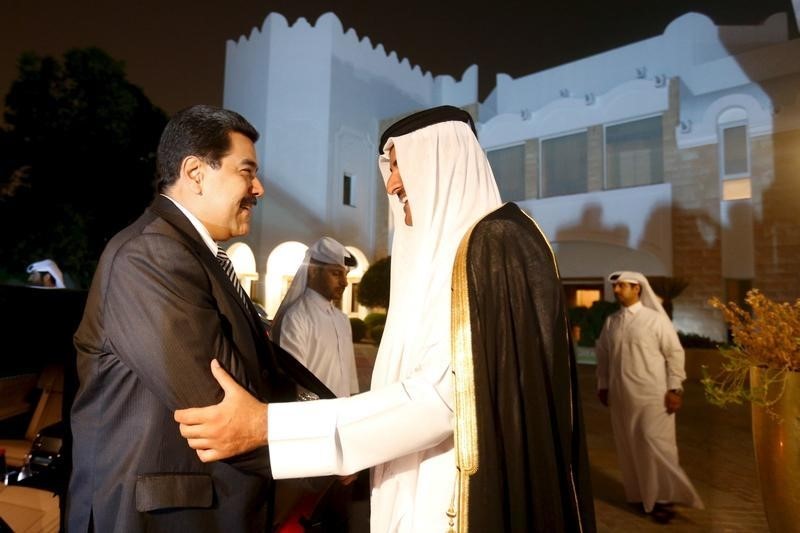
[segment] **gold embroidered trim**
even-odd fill
[[[456,529],[459,533],[468,533],[469,485],[468,477],[478,470],[477,418],[476,413],[474,376],[467,271],[467,258],[468,244],[474,225],[463,238],[459,246],[454,264],[452,280],[451,329],[452,358],[451,363],[453,373],[455,405],[454,443],[457,469],[456,494],[457,506],[453,513],[457,516]]]

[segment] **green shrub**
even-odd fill
[[[579,306],[568,309],[568,319],[571,325],[576,325],[580,326],[584,321],[589,312],[589,308],[582,306]]]
[[[713,340],[709,337],[694,333],[686,333],[678,330],[678,335],[681,345],[685,348],[701,348],[716,349],[721,343]]]
[[[599,336],[606,318],[619,308],[619,304],[615,302],[610,302],[603,300],[599,300],[594,302],[590,308],[580,307],[573,308],[568,311],[569,320],[572,325],[580,326],[580,339],[577,345],[587,347],[593,347],[596,341]]]
[[[368,329],[370,329],[378,325],[384,325],[386,321],[386,313],[370,313],[363,319]]]
[[[364,338],[367,332],[367,326],[364,321],[358,318],[350,318],[350,322],[352,334],[352,339],[354,343],[359,342]]]
[[[364,274],[359,284],[357,299],[358,303],[367,307],[379,307],[388,308],[389,304],[391,261],[389,256],[372,263]]]
[[[379,344],[381,340],[384,329],[384,325],[376,325],[370,329],[370,336],[373,341],[377,344]]]

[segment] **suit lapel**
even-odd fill
[[[206,244],[192,224],[180,210],[176,207],[172,201],[158,194],[150,208],[155,214],[168,222],[181,232],[185,237],[186,242],[195,250],[211,274],[224,289],[232,300],[235,301],[246,317],[254,333],[262,328],[257,327],[254,316],[255,311],[250,304],[246,307],[230,280],[221,267],[215,256],[211,255]]]
[[[275,372],[286,373],[302,386],[316,393],[322,398],[331,398],[336,397],[326,386],[292,356],[267,339],[265,331],[254,307],[250,301],[246,306],[215,257],[210,254],[207,246],[193,225],[172,201],[158,194],[149,208],[157,216],[165,220],[183,235],[187,244],[196,251],[197,255],[218,284],[224,287],[230,299],[234,301],[245,317],[255,340],[256,356],[262,365],[276,379]]]

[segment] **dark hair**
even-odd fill
[[[209,105],[196,105],[177,112],[168,123],[162,133],[157,152],[157,175],[156,188],[158,192],[163,192],[177,180],[182,162],[186,157],[194,155],[201,158],[213,167],[218,168],[220,161],[230,150],[230,133],[236,132],[244,135],[255,143],[259,137],[259,133],[244,117],[233,111]]]

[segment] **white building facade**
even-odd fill
[[[796,213],[800,202],[800,39],[789,39],[787,15],[776,14],[757,27],[717,27],[705,15],[687,14],[672,22],[660,36],[517,79],[499,74],[496,88],[482,104],[477,102],[477,66],[469,67],[460,81],[427,73],[346,30],[332,13],[321,16],[312,27],[302,18],[290,27],[281,15],[269,14],[262,27],[227,45],[224,105],[245,115],[263,135],[257,145],[267,192],[246,243],[252,248],[261,279],[268,278],[267,261],[274,248],[287,241],[311,242],[328,234],[373,260],[386,255],[390,237],[386,197],[375,160],[380,131],[399,115],[446,103],[466,108],[477,118],[480,141],[491,160],[504,200],[513,201],[534,216],[552,242],[573,304],[581,304],[586,291],[603,294],[605,275],[616,269],[636,269],[650,276],[685,279],[690,284],[673,303],[677,328],[721,339],[726,334],[721,318],[706,302],[712,296],[738,300],[751,285],[780,300],[800,298],[800,229]],[[257,299],[274,300],[276,295],[253,294]]]

